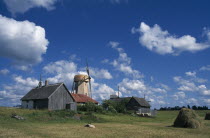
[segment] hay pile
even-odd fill
[[[191,128],[197,128],[201,127],[201,122],[198,116],[195,112],[194,110],[186,108],[182,108],[179,113],[179,114],[176,119],[174,123],[174,127],[178,127]]]
[[[208,113],[206,113],[205,120],[210,120],[210,112]]]

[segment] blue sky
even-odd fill
[[[209,59],[210,57],[210,22],[209,17],[210,10],[207,6],[210,4],[207,0],[199,1],[190,1],[173,0],[169,2],[168,0],[90,0],[48,0],[44,1],[36,0],[2,0],[0,3],[0,50],[0,106],[12,106],[20,103],[20,98],[32,88],[37,86],[40,73],[42,74],[43,80],[48,79],[50,83],[64,82],[70,90],[74,74],[85,73],[86,57],[90,66],[93,90],[93,96],[96,100],[101,101],[109,98],[109,94],[114,94],[117,90],[117,86],[120,85],[120,94],[122,97],[129,96],[135,96],[142,97],[146,94],[146,99],[149,100],[154,108],[158,108],[162,106],[173,106],[177,105],[182,106],[191,105],[210,106],[210,85],[209,81],[210,67]]]

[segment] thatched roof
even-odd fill
[[[41,88],[34,88],[27,93],[23,98],[20,99],[22,100],[26,100],[41,99],[46,99],[55,91],[62,85],[65,85],[62,83],[58,83],[56,84],[50,85],[39,87]]]
[[[132,97],[118,97],[120,98],[116,97],[118,98],[111,98],[108,100],[113,101],[119,102],[126,99],[127,100],[129,101]]]
[[[140,105],[138,106],[147,107],[151,107],[151,106],[148,101],[147,102],[144,98],[132,97],[122,97],[118,98],[113,98],[109,99],[110,101],[121,102],[123,100],[128,100],[129,102],[132,98]]]
[[[131,97],[133,98],[138,102],[140,106],[145,107],[150,107],[152,106],[148,103],[149,102],[144,99],[145,98]]]

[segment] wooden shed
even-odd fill
[[[76,110],[76,103],[75,103],[73,98],[67,88],[64,83],[58,83],[56,84],[52,84],[34,88],[27,93],[22,99],[21,97],[22,105],[21,103],[22,108],[33,109],[42,109],[55,110],[59,110],[69,108],[67,109],[71,108],[71,110]]]
[[[148,110],[149,113],[150,109],[151,106],[148,101],[147,101],[143,98],[133,97],[132,96],[126,106],[127,110],[133,110],[137,111],[142,110]]]

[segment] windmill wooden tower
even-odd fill
[[[91,87],[91,79],[89,71],[88,63],[85,64],[87,64],[86,69],[87,75],[80,75],[82,74],[78,75],[76,75],[75,74],[73,83],[72,88],[72,92],[78,94],[83,94],[88,96],[92,98]],[[89,89],[88,87],[89,85]]]

